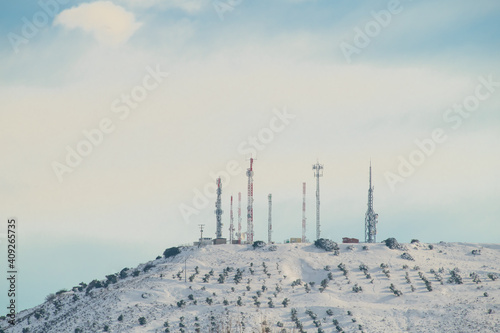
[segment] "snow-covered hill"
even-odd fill
[[[94,283],[94,289],[84,285],[71,291],[61,293],[43,304],[18,314],[19,323],[9,329],[6,321],[0,322],[0,327],[9,332],[230,332],[500,332],[500,279],[494,280],[500,273],[500,244],[439,243],[432,245],[415,243],[403,245],[407,248],[392,250],[382,244],[339,244],[340,253],[326,252],[310,244],[286,244],[270,246],[255,250],[248,245],[225,245],[183,248],[176,256],[158,259]],[[472,250],[480,250],[480,255],[473,255]]]

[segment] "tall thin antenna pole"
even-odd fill
[[[307,183],[303,182],[303,195],[302,214],[302,243],[305,243],[306,241],[306,217],[305,213],[306,209],[306,184]]]
[[[216,216],[217,227],[216,232],[216,238],[222,238],[222,225],[223,227],[222,220],[222,214],[223,212],[221,208],[221,197],[222,189],[221,180],[220,176],[217,180],[217,198],[215,206],[216,208],[215,212]]]
[[[268,242],[269,244],[272,243],[272,194],[269,194],[268,197],[269,208],[268,213]]]
[[[229,230],[230,234],[229,235],[230,240],[230,244],[233,244],[234,236],[234,227],[233,210],[233,197],[231,194],[230,209],[230,225]]]
[[[378,222],[378,214],[375,213],[373,207],[373,194],[374,188],[372,185],[371,166],[371,162],[370,160],[369,177],[369,183],[367,211],[365,215],[365,243],[376,243],[376,226]]]
[[[241,212],[241,192],[239,192],[238,195],[238,234],[237,232],[238,240],[238,244],[241,244],[242,236],[241,229],[242,231],[242,226],[241,221],[242,223]]]
[[[201,235],[200,233],[200,239],[198,247],[200,247],[202,243],[203,239],[203,230],[205,225],[203,224],[199,224],[200,231]]]
[[[314,175],[316,178],[316,239],[320,239],[320,194],[319,177],[323,177],[323,165],[319,164],[319,162],[317,162],[314,166],[313,164]]]
[[[247,215],[247,243],[252,244],[254,235],[253,222],[253,173],[254,175],[253,168],[253,163],[254,159],[250,157],[250,166],[247,170],[248,184],[247,192],[248,196]]]

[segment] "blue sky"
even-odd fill
[[[247,203],[245,170],[253,138],[260,140],[255,163],[255,238],[267,239],[267,194],[273,193],[274,240],[300,236],[302,182],[307,182],[308,238],[314,239],[314,180],[311,165],[318,159],[325,165],[322,187],[322,235],[340,241],[343,236],[363,238],[369,163],[372,159],[376,211],[379,215],[378,240],[393,237],[406,243],[415,237],[425,241],[499,242],[499,221],[500,69],[500,4],[495,1],[460,2],[452,1],[346,1],[282,0],[260,1],[157,0],[75,1],[41,1],[58,5],[50,18],[34,0],[3,3],[0,12],[0,102],[0,148],[5,160],[0,165],[0,196],[2,221],[13,215],[19,219],[19,304],[22,309],[41,303],[48,294],[152,259],[168,247],[192,242],[198,235],[198,224],[205,223],[208,236],[216,232],[211,193],[195,208],[196,193],[215,184],[210,174],[225,170],[230,162],[238,169],[223,185],[224,236],[229,224],[229,196],[242,192],[244,212]],[[108,119],[113,127],[71,171],[58,175],[53,163],[67,166],[67,152],[85,144],[86,136]],[[414,141],[428,143],[436,129],[445,137],[427,155]],[[45,17],[34,34],[27,37],[25,24]],[[384,27],[374,16],[388,14],[393,5],[397,10]],[[371,34],[368,46],[356,47],[359,32]],[[401,173],[401,158],[408,162],[413,155],[413,172]],[[145,92],[132,108],[122,97]],[[347,59],[340,46],[346,43],[359,49]],[[470,111],[459,113],[450,108],[477,101]],[[14,34],[25,42],[14,46],[9,40]],[[231,8],[220,17],[214,5]],[[7,301],[2,291],[1,304]]]

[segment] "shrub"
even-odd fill
[[[369,247],[366,245],[365,244],[362,248],[362,250],[367,251],[369,250]]]
[[[122,320],[123,322],[123,315],[122,314],[116,319],[121,322]]]
[[[277,251],[277,246],[275,245],[271,245],[270,247],[269,245],[268,251]]]
[[[56,297],[56,295],[52,293],[48,295],[47,295],[45,299],[48,303],[49,302],[53,301]]]
[[[401,249],[402,247],[397,241],[395,238],[389,238],[385,240],[384,241],[386,246],[390,248],[391,249]]]
[[[145,325],[146,323],[146,318],[144,317],[140,317],[138,320],[140,325]]]
[[[113,283],[113,284],[117,282],[117,276],[114,274],[110,275],[107,275],[106,278],[109,283]]]
[[[362,287],[360,286],[356,283],[352,288],[353,292],[358,293],[363,291]]]
[[[122,280],[123,279],[127,277],[128,275],[128,270],[130,269],[126,268],[124,268],[120,271],[119,276]]]
[[[489,278],[493,281],[497,280],[498,278],[498,276],[497,275],[492,273],[489,273],[487,274],[488,278]]]
[[[186,303],[184,300],[181,300],[177,302],[177,306],[180,308],[181,308],[185,307]]]
[[[419,243],[421,242],[417,239],[412,239],[411,242],[411,244],[418,243]]]
[[[390,289],[394,294],[395,295],[399,297],[400,296],[403,294],[400,290],[396,289],[396,288],[392,283],[390,286]]]
[[[451,283],[459,284],[463,284],[462,277],[458,274],[459,272],[460,271],[456,268],[451,271],[450,272],[451,277],[449,278],[448,282]]]
[[[261,241],[255,241],[252,246],[253,246],[254,249],[261,248],[263,248],[266,244],[265,242]]]
[[[180,247],[172,247],[167,249],[163,252],[163,256],[166,258],[172,257],[175,256],[181,252],[179,248]]]
[[[147,272],[151,269],[155,267],[155,265],[151,264],[150,265],[149,263],[145,265],[143,269],[143,272]]]
[[[67,290],[66,289],[62,289],[56,292],[56,294],[57,296],[67,292]]]
[[[433,250],[434,248],[435,247],[431,244],[428,245],[429,250]]]
[[[414,261],[414,259],[409,253],[405,252],[401,255],[401,258],[407,260]]]
[[[132,274],[133,277],[135,277],[139,276],[140,272],[139,270],[135,270]]]
[[[285,298],[282,302],[283,306],[286,308],[287,307],[289,303],[289,299],[287,298]]]
[[[481,255],[481,251],[480,249],[476,249],[471,251],[472,255],[476,256],[477,255]]]
[[[339,250],[338,244],[328,239],[321,238],[317,240],[316,240],[314,244],[317,248],[320,248],[326,251],[331,252],[335,250]]]

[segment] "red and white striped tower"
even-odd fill
[[[303,182],[303,196],[302,215],[302,243],[305,243],[306,241],[306,217],[305,213],[306,207],[306,184],[307,183]]]
[[[242,223],[241,212],[241,192],[239,192],[238,195],[238,234],[237,232],[238,240],[238,244],[241,244],[242,238],[242,231],[241,233],[242,226],[241,221]]]
[[[230,225],[229,230],[230,234],[229,235],[230,240],[230,244],[232,244],[234,239],[234,227],[233,210],[233,197],[231,194],[230,211]]]
[[[247,192],[248,196],[247,215],[247,243],[249,244],[253,244],[254,229],[253,228],[253,173],[254,175],[253,168],[253,158],[250,158],[250,168],[247,169],[248,185]]]

